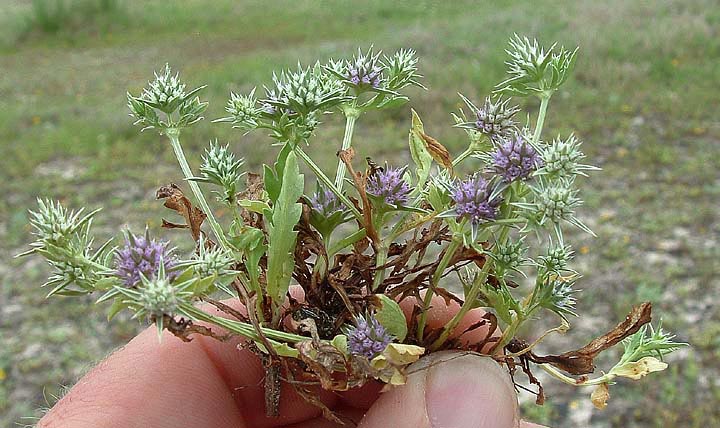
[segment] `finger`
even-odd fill
[[[199,344],[201,339],[189,346],[168,334],[163,335],[163,342],[159,344],[154,329],[148,329],[135,338],[126,346],[112,355],[80,380],[66,396],[62,398],[38,424],[39,428],[118,428],[148,426],[160,428],[210,426],[223,426],[246,427],[245,421],[234,401],[233,395],[226,385],[222,376]]]
[[[371,408],[360,423],[359,428],[376,428],[392,426],[398,428],[515,428],[519,425],[517,396],[507,371],[490,358],[467,353],[440,352],[422,360],[409,368],[411,372],[405,385],[395,387],[382,395]]]
[[[160,343],[154,328],[149,328],[86,375],[38,424],[43,428],[88,427],[103,428],[136,426],[171,427],[175,428],[205,426],[262,427],[280,426],[313,418],[321,414],[320,409],[306,402],[294,392],[292,387],[284,382],[281,388],[280,416],[272,419],[265,416],[263,380],[266,372],[257,356],[247,349],[237,349],[243,341],[221,342],[200,336],[188,344],[165,332]],[[335,394],[318,390],[321,400],[331,407],[341,399]]]
[[[357,425],[367,411],[350,407],[345,407],[341,406],[332,410],[343,423],[334,422],[322,417],[317,418],[284,427],[285,428],[345,428],[357,426]]]

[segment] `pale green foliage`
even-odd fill
[[[278,196],[272,207],[271,221],[268,225],[268,251],[267,288],[266,292],[277,305],[281,304],[288,290],[294,266],[294,251],[297,234],[294,228],[300,217],[302,210],[301,204],[296,202],[302,197],[304,188],[304,177],[300,172],[294,152],[290,152],[285,161]]]
[[[201,176],[192,179],[201,182],[211,183],[223,188],[223,193],[220,193],[220,200],[230,203],[234,203],[237,190],[237,181],[246,173],[240,170],[244,164],[244,158],[235,158],[234,154],[229,150],[229,145],[221,146],[215,140],[210,146],[203,157],[203,163],[200,167]]]
[[[424,129],[422,121],[414,110],[412,110],[411,128],[409,132],[409,146],[410,154],[415,166],[417,181],[417,188],[422,189],[428,179],[433,161],[431,154],[427,151],[425,139],[423,139]]]
[[[563,140],[559,138],[554,139],[551,144],[547,145],[542,148],[540,153],[544,163],[543,167],[537,171],[537,175],[546,175],[555,178],[573,179],[575,175],[579,175],[587,177],[586,171],[596,171],[600,169],[597,167],[580,163],[585,157],[584,153],[580,150],[581,143],[572,133],[567,139]]]
[[[168,129],[177,129],[190,126],[203,119],[201,115],[207,107],[207,103],[200,101],[197,95],[205,86],[198,87],[188,92],[185,91],[185,84],[181,83],[178,73],[174,74],[167,63],[164,70],[161,74],[155,73],[155,80],[151,81],[139,97],[132,96],[128,91],[127,96],[128,104],[130,115],[135,118],[135,124],[143,125],[143,130],[147,129],[156,128],[162,132]]]
[[[379,304],[376,307],[375,318],[385,329],[390,335],[394,336],[398,342],[402,342],[408,333],[407,322],[406,318],[398,303],[387,296],[383,294],[377,294],[373,296],[378,300]]]
[[[510,48],[506,51],[510,57],[506,63],[508,67],[507,72],[511,76],[496,86],[496,92],[516,96],[539,95],[557,90],[567,79],[575,63],[577,49],[569,51],[561,47],[557,51],[555,43],[547,50],[538,44],[537,40],[530,41],[527,37],[521,37],[517,34],[510,40]]]
[[[236,128],[247,131],[257,128],[261,119],[262,110],[257,105],[258,103],[255,97],[255,87],[248,95],[232,93],[225,109],[231,115],[227,117],[214,120],[213,122],[228,122],[232,123],[234,128]]]

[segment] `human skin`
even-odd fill
[[[263,380],[264,370],[257,356],[244,347],[241,340],[221,342],[200,335],[187,344],[166,332],[159,342],[155,328],[148,328],[85,375],[38,423],[38,428],[171,428],[258,427],[326,428],[339,426],[322,417],[320,409],[307,403],[285,383],[281,389],[280,416],[272,418],[265,417]],[[407,384],[380,393],[381,385],[372,382],[359,389],[338,393],[318,390],[320,399],[336,413],[362,428],[388,427],[405,428],[489,428],[540,427],[519,420],[516,392],[506,370],[490,358],[466,353],[441,352],[432,355],[411,366]],[[440,298],[433,300],[433,309],[428,318],[428,328],[442,327],[459,308],[455,303],[448,305]],[[481,309],[469,312],[456,331],[461,331],[482,317]],[[486,331],[479,330],[461,335],[462,340],[473,341],[485,337]]]

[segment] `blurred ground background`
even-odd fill
[[[575,74],[551,102],[545,137],[573,132],[585,141],[584,152],[604,170],[583,183],[586,205],[580,216],[600,237],[571,236],[579,253],[575,266],[584,276],[578,311],[583,314],[567,337],[553,341],[559,350],[580,344],[617,322],[637,300],[652,300],[666,327],[692,346],[673,356],[670,370],[641,382],[624,381],[612,388],[610,407],[604,412],[592,410],[586,391],[547,381],[548,402],[540,408],[523,398],[526,417],[558,427],[720,426],[720,326],[719,279],[720,106],[720,10],[714,0],[571,2],[369,1],[357,2],[193,0],[179,1],[67,0],[3,1],[0,6],[0,355],[0,426],[32,425],[43,410],[93,364],[134,335],[142,326],[121,317],[108,324],[102,309],[93,305],[91,298],[45,300],[40,285],[48,272],[39,258],[12,260],[31,240],[25,217],[36,195],[58,198],[70,206],[106,207],[96,220],[100,237],[114,236],[124,224],[139,230],[146,224],[167,237],[186,237],[158,230],[162,208],[153,198],[157,186],[182,179],[167,143],[153,132],[138,133],[127,114],[124,91],[139,92],[153,72],[169,62],[191,86],[209,84],[202,98],[211,101],[206,118],[220,117],[230,90],[246,92],[269,81],[273,70],[316,59],[350,56],[359,44],[389,51],[406,46],[418,50],[428,91],[414,91],[410,105],[421,114],[428,132],[457,154],[465,148],[464,133],[452,128],[449,112],[459,107],[458,90],[479,102],[504,75],[505,43],[514,32],[581,48]],[[361,119],[354,143],[377,160],[405,160],[409,106]],[[192,164],[197,166],[201,150],[212,137],[229,142],[254,171],[275,155],[261,134],[245,136],[207,120],[185,134],[184,143]],[[310,151],[330,169],[343,129],[339,117],[329,117]],[[534,102],[523,105],[533,116],[538,106]]]

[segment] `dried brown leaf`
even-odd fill
[[[156,199],[165,199],[164,206],[175,211],[185,219],[186,224],[173,223],[163,219],[163,227],[170,228],[189,228],[195,241],[200,240],[201,226],[207,215],[198,208],[193,206],[186,196],[185,197],[180,187],[173,183],[170,184],[159,188],[156,193]]]
[[[424,133],[420,133],[421,136],[426,144],[426,148],[435,161],[447,169],[452,170],[453,166],[452,159],[448,150],[434,138],[429,136]]]
[[[568,373],[575,375],[580,375],[592,373],[595,369],[594,358],[601,352],[612,347],[629,336],[635,333],[644,325],[651,321],[651,312],[652,308],[650,302],[645,302],[641,304],[633,307],[631,311],[624,320],[607,333],[595,339],[583,347],[577,350],[568,352],[558,355],[551,355],[542,357],[532,354],[532,361],[536,363],[548,363]]]
[[[610,397],[609,388],[607,383],[602,383],[596,387],[593,391],[591,395],[591,400],[595,408],[602,410],[607,407],[607,402]]]

